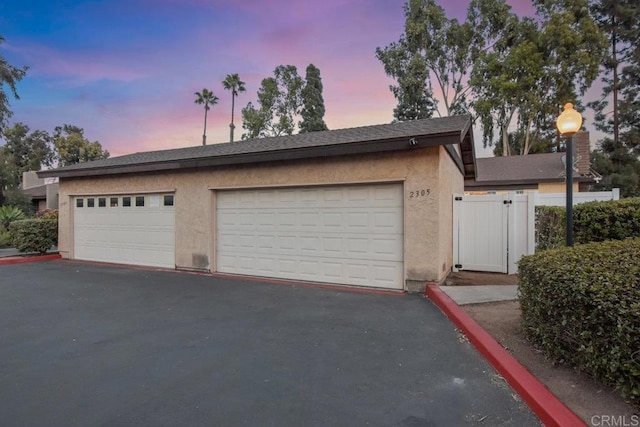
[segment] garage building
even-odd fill
[[[138,153],[39,172],[40,177],[59,177],[59,249],[63,258],[179,269],[413,291],[424,289],[426,282],[441,282],[452,268],[452,194],[463,192],[464,178],[475,176],[471,122],[469,116],[456,116],[202,146]]]

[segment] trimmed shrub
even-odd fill
[[[12,242],[15,248],[22,252],[37,252],[44,253],[54,245],[57,244],[58,232],[58,224],[57,220],[49,219],[30,219],[13,222],[9,228]]]
[[[640,198],[630,198],[616,201],[610,201],[590,202],[576,205],[573,212],[574,222],[574,242],[579,243],[584,243],[640,237]],[[565,246],[566,224],[566,215],[564,207],[543,206],[536,206],[536,251],[558,248]]]
[[[618,241],[596,242],[573,247],[550,250],[523,257],[519,263],[519,296],[522,313],[522,325],[525,336],[554,361],[575,366],[606,384],[616,387],[628,401],[640,408],[640,238]]]
[[[565,245],[566,229],[566,221],[565,208],[554,206],[536,206],[535,211],[535,217],[536,221],[535,228],[536,251],[558,248]]]
[[[595,202],[586,203],[579,205],[574,208],[574,226],[575,240],[580,243],[606,241],[604,240],[621,240],[631,237],[640,237],[640,198],[630,198],[617,201]]]

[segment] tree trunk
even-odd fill
[[[232,91],[232,111],[230,127],[230,142],[234,142],[234,131],[235,127],[234,122],[234,111],[235,97],[235,93],[236,92]]]
[[[525,141],[523,149],[521,154],[524,155],[528,155],[531,148],[531,128],[533,121],[533,117],[528,120],[527,128],[525,130]]]
[[[510,154],[510,150],[508,138],[508,127],[503,125],[502,124],[501,129],[503,150],[502,155],[505,156],[509,156]]]
[[[207,118],[207,114],[208,110],[206,104],[205,105],[205,110],[204,127],[202,143],[203,146],[206,145],[206,132]]]
[[[613,125],[614,143],[617,148],[619,141],[619,128],[618,105],[618,94],[619,86],[617,51],[617,45],[616,28],[615,15],[612,19],[612,48],[613,70]]]

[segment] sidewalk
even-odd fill
[[[479,285],[475,286],[440,286],[440,289],[448,295],[456,304],[460,305],[492,302],[513,300],[517,300],[517,285]]]
[[[461,271],[450,275],[440,289],[448,295],[456,304],[460,305],[504,301],[517,300],[517,275],[512,275]]]

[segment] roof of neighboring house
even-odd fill
[[[28,196],[33,199],[46,199],[46,193],[47,185],[42,185],[40,186],[30,187],[30,188],[22,190],[21,189],[22,193]]]
[[[565,153],[561,152],[550,153],[482,158],[476,159],[476,169],[477,173],[475,181],[466,182],[464,187],[480,187],[506,185],[522,185],[557,181],[562,183],[565,179],[565,164],[563,160]],[[573,178],[577,181],[593,181],[594,176],[599,176],[592,170],[589,175],[582,176],[577,175]]]
[[[299,134],[201,146],[138,153],[73,165],[56,169],[37,172],[40,177],[76,177],[166,170],[297,159],[378,152],[408,150],[431,146],[444,145],[463,173],[467,176],[473,176],[475,172],[473,160],[473,136],[471,130],[471,118],[467,116],[453,116],[442,118],[430,119]],[[453,146],[460,143],[462,156],[458,156]],[[414,146],[408,142],[413,138],[417,142]]]

